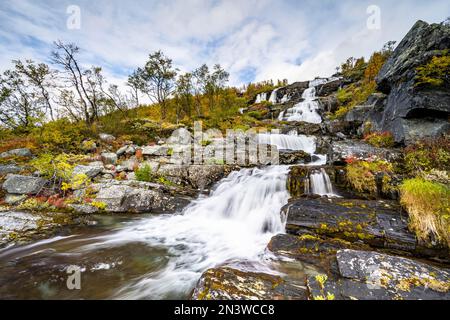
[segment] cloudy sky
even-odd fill
[[[143,65],[150,52],[160,49],[173,59],[177,67],[184,71],[189,71],[204,63],[211,64],[219,63],[231,73],[231,84],[240,85],[250,81],[287,78],[290,82],[311,79],[317,76],[329,76],[335,71],[335,67],[349,56],[368,56],[389,40],[401,40],[416,20],[421,19],[430,22],[440,22],[450,15],[450,1],[446,0],[379,0],[310,0],[126,0],[0,0],[0,71],[9,68],[11,59],[26,58],[47,62],[53,41],[60,40],[77,43],[83,50],[81,58],[84,65],[100,65],[111,80],[120,85],[132,70]],[[67,9],[74,5],[80,9],[80,29],[74,28],[73,16]],[[380,9],[381,21],[373,20],[378,15],[372,9],[373,4]]]

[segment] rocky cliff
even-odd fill
[[[450,26],[445,24],[429,24],[419,20],[408,33],[382,68],[376,80],[379,90],[388,96],[380,101],[384,106],[383,110],[370,113],[370,120],[377,130],[392,131],[396,141],[408,143],[421,138],[435,137],[449,131],[450,125],[448,120],[450,113],[450,87],[447,82],[440,86],[431,86],[423,87],[417,86],[417,68],[424,65],[434,57],[444,54],[450,47]]]

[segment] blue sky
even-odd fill
[[[290,82],[311,79],[317,76],[329,76],[335,71],[335,67],[349,56],[368,56],[389,40],[401,40],[416,20],[421,19],[430,22],[440,22],[450,15],[450,2],[446,0],[400,0],[394,1],[336,0],[277,0],[174,0],[156,1],[130,0],[126,1],[106,0],[0,0],[0,71],[8,68],[12,59],[29,58],[39,61],[47,61],[53,42],[58,39],[77,43],[83,50],[81,58],[83,65],[100,65],[112,82],[121,85],[130,71],[143,64],[150,52],[160,49],[173,59],[177,67],[184,71],[189,71],[204,63],[210,64],[221,63],[231,74],[231,83],[236,86],[249,81],[287,78]],[[66,11],[69,5],[78,5],[81,11],[81,29],[69,30],[66,23],[69,16]],[[379,6],[381,15],[380,29],[368,29],[367,24],[368,17],[367,8],[371,5]]]

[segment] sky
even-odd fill
[[[170,57],[181,72],[190,71],[205,63],[209,65],[220,64],[230,73],[230,84],[237,86],[253,81],[287,79],[291,82],[330,76],[335,72],[335,68],[349,56],[368,56],[389,40],[400,41],[416,21],[420,19],[431,23],[444,21],[450,14],[450,0],[369,0],[212,0],[60,0],[0,0],[0,72],[10,67],[12,59],[29,59],[48,63],[53,41],[75,42],[83,50],[79,60],[86,67],[93,65],[101,66],[110,82],[122,86],[133,69],[144,65],[149,53],[160,50]]]

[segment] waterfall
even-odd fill
[[[305,192],[322,196],[330,196],[335,197],[338,195],[334,193],[332,184],[330,179],[328,175],[322,167],[320,170],[316,170],[311,173],[308,179],[309,183],[307,187],[305,185]]]
[[[280,114],[279,121],[299,121],[318,124],[322,122],[322,118],[317,111],[319,108],[319,104],[316,100],[316,94],[315,87],[313,86],[304,91],[302,97],[303,101],[295,105],[291,108]]]
[[[258,143],[264,144],[275,145],[280,150],[301,150],[311,154],[315,153],[316,147],[316,138],[303,135],[297,135],[297,133],[292,132],[289,134],[258,134]]]
[[[255,103],[260,103],[266,101],[267,101],[267,93],[260,93],[256,96],[256,100]]]
[[[280,88],[276,88],[278,89],[273,90],[270,96],[269,101],[269,102],[273,104],[277,104],[278,103],[278,99],[277,94]]]
[[[284,232],[284,224],[280,215],[280,210],[288,201],[289,196],[286,187],[286,181],[289,168],[285,166],[274,166],[261,169],[243,169],[238,172],[234,172],[220,182],[210,196],[196,200],[180,214],[172,215],[155,216],[143,220],[104,238],[95,244],[85,246],[82,250],[95,250],[103,247],[122,246],[126,243],[143,242],[150,246],[168,248],[169,263],[164,269],[154,274],[145,275],[117,292],[117,298],[134,299],[159,299],[168,297],[175,292],[188,294],[204,271],[215,266],[236,261],[243,261],[263,265],[263,256],[267,244],[274,235]]]

